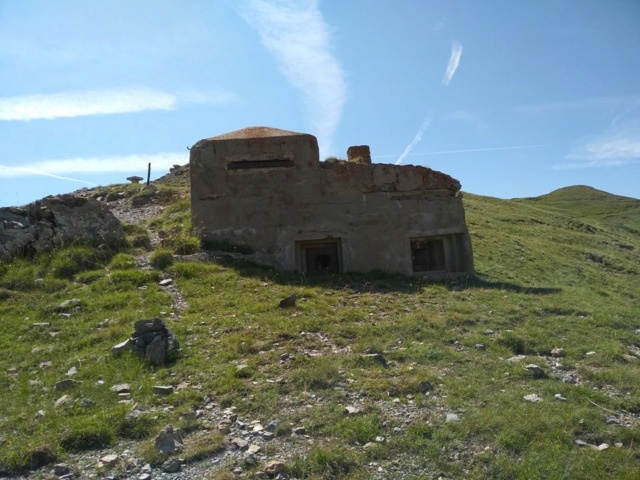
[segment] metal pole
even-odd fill
[[[150,182],[151,165],[151,163],[148,163],[148,170],[147,181],[146,185],[149,186]]]

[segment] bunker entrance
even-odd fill
[[[412,266],[414,272],[441,271],[446,270],[446,264],[445,251],[443,239],[439,238],[433,239],[421,239],[411,241],[411,248]]]
[[[342,266],[341,249],[339,240],[329,240],[331,241],[313,242],[299,242],[301,262],[301,270],[308,274],[330,274],[342,272]]]

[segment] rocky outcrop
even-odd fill
[[[48,197],[23,207],[14,207],[0,208],[0,259],[22,254],[45,252],[68,243],[80,241],[111,246],[123,243],[125,236],[121,222],[112,214],[106,206],[94,199],[70,195],[65,195]]]

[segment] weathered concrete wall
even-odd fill
[[[312,266],[305,266],[307,246],[312,241],[335,242],[338,246],[340,261],[339,272],[379,270],[415,275],[411,239],[429,237],[445,237],[446,271],[428,272],[431,277],[473,272],[473,257],[457,180],[424,167],[345,162],[319,163],[317,141],[310,135],[256,127],[201,141],[192,147],[190,166],[193,224],[202,237],[247,245],[261,253],[261,259],[285,271],[312,270]]]
[[[23,207],[0,208],[0,259],[7,258],[13,255],[34,252],[45,252],[69,242],[80,241],[109,245],[114,245],[124,241],[125,235],[120,221],[109,211],[108,207],[93,199],[69,195],[60,195],[46,198]]]

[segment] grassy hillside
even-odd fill
[[[616,227],[620,227],[624,230],[632,229],[634,234],[640,233],[640,200],[611,194],[586,186],[571,186],[554,191],[546,195],[530,199],[520,200],[529,203],[534,203],[552,211],[565,214],[598,224],[604,224]]]
[[[535,199],[509,201],[466,194],[464,200],[475,253],[477,279],[431,285],[419,279],[373,275],[344,275],[314,278],[282,273],[238,261],[202,254],[167,257],[166,249],[183,254],[199,250],[190,232],[187,197],[167,205],[161,216],[140,227],[128,226],[131,245],[146,246],[148,232],[163,239],[164,247],[152,253],[136,246],[121,252],[102,252],[76,246],[34,259],[21,259],[0,265],[0,468],[4,475],[64,460],[87,479],[106,470],[84,467],[83,457],[111,452],[120,454],[119,478],[135,478],[146,461],[154,468],[166,459],[153,451],[153,437],[168,423],[183,430],[185,468],[200,468],[198,478],[235,478],[232,470],[256,479],[269,460],[282,460],[291,478],[368,478],[633,479],[640,477],[640,238],[638,202],[576,186]],[[130,336],[134,320],[162,316],[184,347],[176,363],[154,369],[132,355],[111,356],[110,347]],[[276,424],[273,441],[251,434],[243,436],[262,450],[252,455],[235,450],[230,440],[242,436],[242,426],[230,421],[233,411],[245,423]],[[52,388],[74,366],[79,383],[63,393]],[[132,401],[124,404],[108,387],[121,383],[131,384]],[[278,309],[278,301],[295,291],[299,299],[293,309]],[[171,385],[177,388],[169,397],[153,395],[153,385]],[[59,305],[74,297],[82,303],[68,310]],[[150,255],[159,268],[139,268]],[[161,277],[173,279],[171,290],[158,285]],[[541,376],[524,367],[534,363],[545,371]],[[535,394],[543,401],[533,403],[523,397]],[[160,185],[176,194],[183,187]]]

